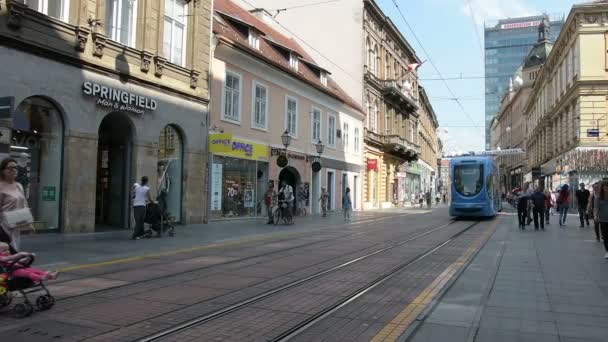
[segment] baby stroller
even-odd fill
[[[16,297],[15,292],[19,293],[23,302],[15,304],[12,308],[12,312],[16,317],[21,318],[29,316],[35,311],[35,307],[40,311],[46,311],[53,307],[55,303],[55,299],[49,291],[42,281],[35,282],[27,278],[13,277],[12,273],[19,268],[29,267],[33,263],[35,259],[33,255],[26,255],[19,259],[15,260],[4,266],[0,266],[0,308],[8,307]],[[28,295],[39,293],[34,305],[28,296]]]
[[[153,234],[157,237],[161,237],[164,233],[170,236],[175,236],[174,217],[167,212],[166,197],[166,191],[161,191],[157,199],[159,203],[150,203],[147,205],[145,223],[149,223],[152,229],[145,232],[144,237],[151,238]]]

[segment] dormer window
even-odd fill
[[[321,71],[320,75],[320,79],[321,83],[325,86],[327,86],[328,81],[327,74],[325,71]]]
[[[251,29],[250,28],[248,39],[250,47],[254,48],[259,50],[260,44],[260,37],[258,33]]]
[[[293,69],[298,70],[298,59],[295,53],[290,53],[289,62],[290,67]]]

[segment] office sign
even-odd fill
[[[541,21],[531,21],[527,22],[513,23],[503,24],[501,25],[501,29],[514,29],[521,28],[538,27],[541,23]]]

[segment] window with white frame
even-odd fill
[[[131,47],[135,46],[136,35],[137,1],[121,0],[109,0],[106,4],[106,32],[109,38],[120,43]]]
[[[349,150],[349,124],[345,122],[343,125],[342,140],[343,140],[344,150],[347,151]]]
[[[292,69],[298,70],[298,58],[296,54],[292,53],[290,53],[290,55],[289,64]]]
[[[315,143],[319,143],[321,140],[321,112],[318,108],[313,108],[312,113],[312,142]]]
[[[286,110],[285,127],[288,133],[293,136],[297,136],[297,100],[291,97],[287,97],[286,106]]]
[[[335,147],[336,133],[336,117],[333,115],[329,115],[328,118],[328,146]]]
[[[320,79],[321,83],[325,86],[327,86],[328,82],[327,72],[321,71],[320,75]]]
[[[259,49],[260,45],[260,38],[259,34],[252,29],[250,27],[249,31],[249,35],[248,39],[249,43],[250,46],[255,49]]]
[[[355,153],[359,153],[360,151],[360,131],[358,127],[354,129],[354,149]]]
[[[184,66],[186,57],[185,49],[187,30],[187,2],[183,0],[165,0],[164,32],[163,47],[164,56],[172,63],[182,66]]]
[[[234,73],[226,70],[224,89],[223,97],[224,99],[223,114],[223,119],[229,120],[231,121],[240,122],[240,106],[241,84],[241,79],[240,75]]]
[[[254,91],[253,118],[253,127],[263,129],[267,129],[267,121],[268,99],[268,91],[266,87],[254,81],[253,86]]]
[[[24,0],[23,3],[32,9],[49,16],[66,22],[69,20],[69,0]]]

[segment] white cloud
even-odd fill
[[[473,15],[478,24],[482,26],[484,22],[490,22],[505,18],[526,16],[538,14],[539,12],[534,8],[530,6],[523,0],[464,0],[464,3],[461,8],[463,13],[468,16]],[[472,14],[470,8],[471,6],[473,11]]]

